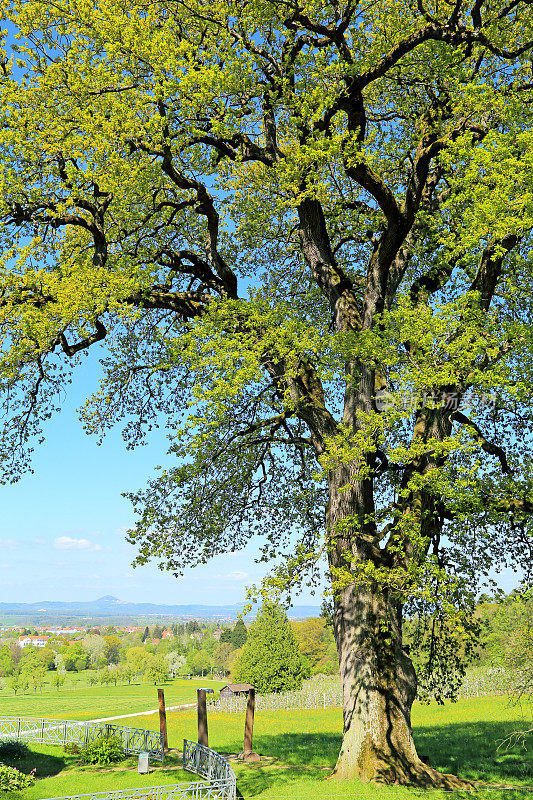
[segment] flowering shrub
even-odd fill
[[[90,764],[97,764],[104,765],[121,760],[124,756],[121,741],[117,736],[100,736],[85,746],[80,751],[81,758],[84,762]]]
[[[28,787],[34,785],[34,770],[28,775],[21,772],[15,768],[0,763],[0,791],[3,792],[12,791]]]

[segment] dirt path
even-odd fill
[[[119,715],[110,717],[87,720],[87,722],[97,723],[110,722],[116,720],[149,715],[156,714],[159,712],[159,708],[151,710]],[[175,711],[188,710],[196,708],[196,703],[190,703],[188,704],[184,704],[173,706],[167,706],[165,711]]]

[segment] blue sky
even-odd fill
[[[0,601],[32,602],[42,600],[90,600],[108,594],[133,602],[228,604],[244,601],[245,587],[262,576],[266,566],[254,564],[254,550],[221,556],[177,579],[151,565],[131,569],[136,549],[125,541],[125,530],[134,522],[130,503],[120,495],[122,491],[139,489],[153,472],[154,466],[165,462],[166,442],[163,434],[154,436],[148,445],[133,451],[126,451],[119,430],[112,431],[101,446],[83,432],[75,411],[92,387],[96,385],[97,371],[95,357],[92,363],[87,360],[78,372],[62,412],[48,424],[46,443],[35,451],[34,474],[25,476],[18,484],[0,487],[1,504],[0,531]],[[509,570],[499,575],[498,582],[507,592],[517,585],[516,576]],[[319,604],[319,598],[304,592],[297,602]]]
[[[96,368],[86,360],[78,372],[62,412],[48,424],[46,442],[36,450],[33,465],[35,474],[26,476],[17,484],[0,487],[2,513],[0,519],[0,601],[89,600],[111,593],[124,601],[221,604],[241,602],[245,597],[245,587],[260,578],[265,568],[255,564],[253,550],[218,557],[209,564],[191,571],[180,580],[152,565],[131,569],[131,562],[137,551],[125,541],[125,530],[134,522],[130,502],[121,496],[121,492],[141,488],[158,464],[165,463],[166,441],[163,434],[153,437],[148,445],[133,451],[126,451],[119,429],[111,432],[101,446],[83,432],[76,410],[92,386],[96,386]],[[301,601],[316,603],[308,594]]]

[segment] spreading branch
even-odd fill
[[[504,474],[511,474],[511,470],[509,466],[505,452],[500,446],[488,441],[481,431],[478,425],[461,412],[457,411],[453,413],[452,418],[454,421],[471,429],[475,432],[475,438],[485,452],[492,455],[496,456],[499,460]]]

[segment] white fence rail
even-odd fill
[[[160,761],[164,761],[164,746],[163,735],[158,732],[121,726],[108,723],[98,723],[81,721],[40,719],[2,716],[0,720],[0,740],[21,740],[46,744],[61,745],[72,744],[82,746],[87,744],[100,736],[108,736],[113,735],[120,739],[122,747],[124,753],[133,755],[143,752],[148,752],[151,758]]]
[[[183,761],[183,768],[205,778],[205,782],[196,782],[104,792],[74,795],[67,797],[53,798],[49,800],[232,800],[236,800],[236,776],[229,763],[224,758],[214,751],[195,742],[184,740]]]
[[[217,794],[202,795],[202,797],[221,797],[227,800],[236,800],[236,776],[228,761],[219,754],[207,747],[184,739],[183,760],[183,768],[207,779],[210,786]]]
[[[177,784],[165,786],[147,787],[114,791],[74,795],[60,798],[53,798],[49,800],[219,800],[220,794],[210,792],[210,784],[195,782],[188,784]]]

